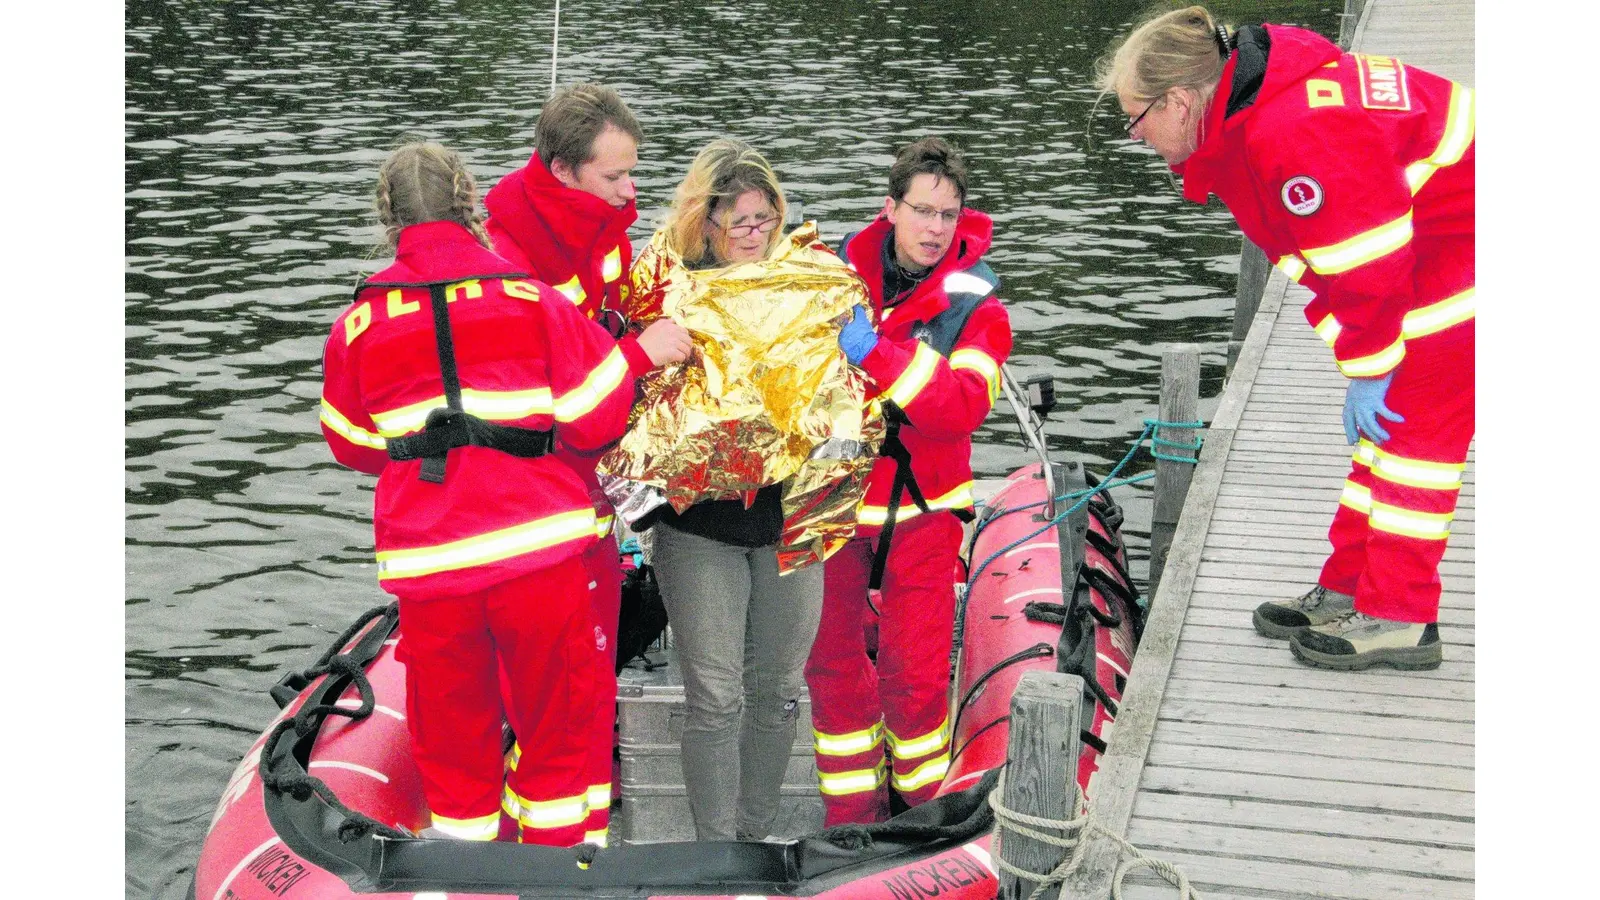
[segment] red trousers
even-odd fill
[[[1402,422],[1381,421],[1391,437],[1380,445],[1361,437],[1328,537],[1334,547],[1318,579],[1323,587],[1355,596],[1355,608],[1366,614],[1398,621],[1429,623],[1437,621],[1441,587],[1438,567],[1445,550],[1468,450],[1475,431],[1475,320],[1470,320],[1432,335],[1407,341],[1405,355],[1387,392],[1386,406],[1406,419]]]
[[[435,827],[454,837],[473,839],[518,836],[523,842],[562,846],[603,838],[609,819],[609,751],[602,771],[594,745],[597,734],[610,734],[616,683],[611,656],[595,621],[588,575],[581,560],[573,559],[468,596],[423,601],[400,599],[401,643],[407,668],[407,718],[413,751]],[[509,775],[502,752],[501,720],[509,722],[519,741]]]
[[[813,736],[827,825],[878,822],[888,819],[890,786],[912,807],[932,798],[949,766],[949,690],[954,600],[954,576],[962,535],[961,523],[948,511],[917,515],[895,528],[877,606],[880,613],[876,663],[867,656],[863,625],[876,538],[855,537],[825,562],[822,622],[805,669],[812,704]]]

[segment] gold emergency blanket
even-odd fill
[[[806,223],[785,239],[773,258],[715,269],[689,270],[658,231],[632,267],[626,314],[640,326],[664,314],[690,331],[694,349],[688,361],[654,370],[640,380],[641,393],[622,441],[604,456],[598,468],[616,503],[615,484],[655,488],[679,513],[700,500],[751,497],[757,488],[785,482],[779,562],[782,573],[827,558],[853,536],[858,503],[885,429],[876,403],[864,403],[864,375],[847,363],[837,343],[840,326],[856,303],[872,309],[861,279],[820,244],[814,223]]]

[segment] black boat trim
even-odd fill
[[[345,881],[355,893],[443,891],[453,893],[499,893],[530,897],[639,897],[641,892],[686,895],[746,894],[809,896],[946,851],[991,831],[994,819],[987,799],[999,776],[999,768],[989,769],[973,787],[937,798],[874,826],[842,826],[786,842],[686,842],[641,845],[595,850],[592,845],[562,848],[507,843],[420,839],[343,807],[321,783],[306,774],[312,748],[325,715],[357,713],[333,705],[353,683],[363,695],[361,706],[370,713],[372,693],[362,671],[377,655],[395,625],[395,615],[385,615],[347,654],[337,652],[349,639],[344,635],[317,666],[302,675],[327,675],[306,697],[301,713],[311,712],[314,722],[296,717],[281,723],[275,734],[294,738],[268,741],[263,750],[260,770],[266,818],[287,849]],[[284,784],[322,786],[322,790],[280,788]]]

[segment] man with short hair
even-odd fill
[[[950,764],[948,694],[955,599],[954,584],[964,521],[972,519],[971,433],[982,423],[999,393],[1000,368],[1013,346],[1008,317],[996,294],[1000,281],[982,258],[991,242],[992,222],[986,214],[966,207],[967,171],[959,151],[941,138],[926,137],[902,148],[889,172],[889,195],[877,220],[842,241],[840,254],[866,281],[879,325],[875,331],[861,307],[839,335],[842,350],[869,377],[869,390],[882,398],[890,429],[859,510],[857,535],[826,562],[822,624],[805,669],[811,696],[815,752],[828,825],[882,821],[890,815],[890,787],[910,807],[932,798]],[[867,655],[862,625],[870,590],[879,590],[876,664]]]
[[[591,318],[621,333],[607,314],[621,310],[633,253],[626,233],[637,217],[631,172],[638,162],[637,147],[643,133],[635,117],[614,89],[593,83],[560,88],[543,106],[536,127],[536,151],[525,166],[504,176],[484,198],[489,217],[486,225],[497,254],[535,278],[556,288]],[[613,535],[614,511],[599,486],[595,470],[603,451],[583,452],[557,442],[554,455],[582,478],[596,509],[601,537],[584,555],[597,622],[596,649],[614,660],[622,583],[618,545]],[[690,348],[689,333],[675,321],[662,317],[638,335],[622,336],[618,343],[629,372],[636,377],[658,366],[686,359]],[[604,732],[595,736],[596,772],[589,802],[596,823],[611,800],[612,715],[607,714]],[[518,764],[537,764],[538,749],[517,746]],[[578,405],[588,402],[582,394],[556,400]],[[603,842],[603,831],[596,829],[595,838]],[[508,816],[515,811],[508,797]]]

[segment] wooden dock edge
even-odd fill
[[[1165,572],[1155,595],[1108,746],[1091,786],[1091,814],[1101,827],[1124,838],[1199,567],[1199,558],[1236,429],[1252,389],[1290,282],[1280,270],[1273,269],[1233,372],[1223,391],[1216,415],[1204,433],[1204,443],[1171,546]],[[1111,882],[1123,850],[1109,837],[1091,831],[1083,837],[1087,843],[1083,864],[1063,884],[1059,900],[1105,900],[1111,896]]]

